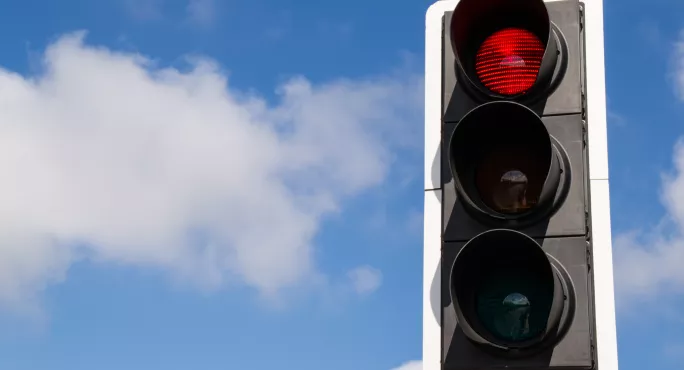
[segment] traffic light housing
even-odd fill
[[[447,2],[454,5],[441,16],[440,104],[439,119],[440,151],[432,167],[427,149],[432,101],[430,77],[426,78],[426,168],[430,174],[426,174],[426,269],[430,268],[428,245],[433,232],[428,207],[431,196],[438,196],[441,217],[438,277],[430,278],[430,270],[426,270],[425,328],[435,314],[439,323],[439,369],[598,369],[596,306],[593,260],[594,244],[592,215],[591,178],[589,168],[585,4],[575,0],[544,2],[540,0],[462,0]],[[425,355],[424,370],[436,369],[431,358]],[[424,354],[437,341],[424,337]],[[434,335],[432,330],[425,329],[425,335]],[[440,287],[435,299],[434,287]]]

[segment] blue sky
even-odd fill
[[[0,189],[0,323],[0,369],[118,369],[321,369],[389,370],[420,369],[422,308],[422,94],[424,14],[431,2],[351,1],[73,0],[54,2],[27,0],[0,5],[0,168],[6,175]],[[678,17],[684,6],[672,0],[641,1],[605,1],[606,61],[613,234],[616,266],[619,352],[621,369],[680,369],[684,356],[684,321],[681,317],[684,250],[684,153],[677,144],[684,131],[684,25]]]

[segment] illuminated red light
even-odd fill
[[[532,87],[537,78],[544,52],[544,46],[538,37],[533,33],[524,29],[512,28],[505,28],[494,33],[487,38],[480,47],[477,53],[475,66],[477,75],[484,86],[493,92],[507,96],[520,94],[525,92]]]

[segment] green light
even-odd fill
[[[476,312],[483,326],[496,338],[509,342],[522,342],[536,337],[545,331],[553,299],[553,290],[548,288],[552,281],[536,281],[535,276],[528,271],[519,271],[509,268],[488,277],[478,288],[476,294]]]

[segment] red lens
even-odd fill
[[[487,38],[479,48],[476,58],[476,72],[482,84],[493,92],[503,95],[515,95],[523,93],[533,86],[539,71],[544,52],[544,46],[538,37],[533,33],[524,29],[512,28],[505,28],[494,33]]]

